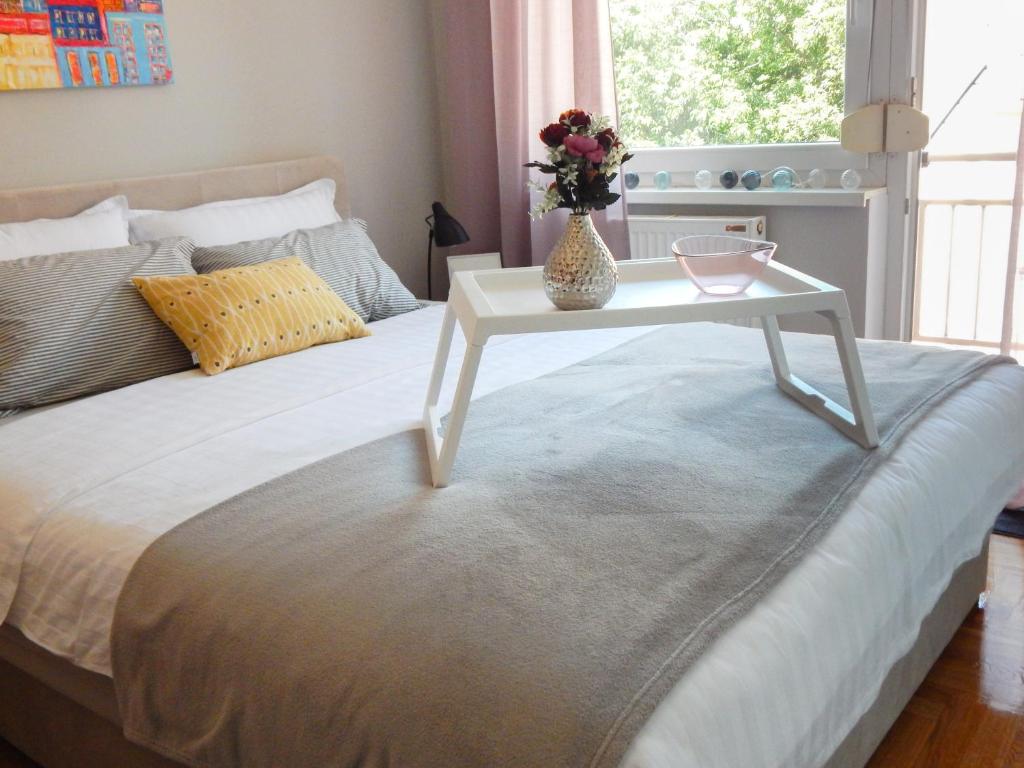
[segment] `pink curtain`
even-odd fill
[[[494,133],[494,88],[492,69],[490,0],[438,0],[434,6],[435,39],[438,53],[436,69],[439,93],[441,150],[444,182],[441,199],[451,214],[463,224],[471,238],[470,242],[448,250],[450,254],[495,252],[501,250],[501,229],[497,214],[500,202],[496,180],[498,173],[497,145]],[[438,286],[447,285],[447,270],[442,250],[440,258],[435,258],[434,283]],[[437,295],[443,297],[446,293],[440,290]]]
[[[536,134],[567,108],[578,107],[617,119],[607,0],[434,0],[445,179],[444,190],[446,206],[466,227],[472,239],[460,252],[501,250],[506,267],[542,264],[564,228],[567,212],[558,210],[533,223],[527,214],[537,195],[526,188],[529,174],[523,163],[543,158],[543,147]],[[594,214],[595,223],[617,259],[629,258],[624,201]]]
[[[564,228],[568,212],[559,210],[533,223],[527,213],[539,194],[527,189],[528,171],[523,163],[543,159],[543,147],[536,134],[567,108],[577,107],[616,119],[617,113],[614,84],[610,26],[607,0],[491,0],[491,27],[502,248],[508,266],[542,264]],[[624,201],[603,212],[594,214],[595,223],[616,258],[629,258]],[[616,182],[621,193],[621,178]]]

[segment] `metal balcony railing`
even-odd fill
[[[1008,197],[987,199],[923,199],[919,205],[912,339],[917,341],[983,348],[999,349],[1003,332],[1003,306],[1006,293],[1006,282],[1014,274],[1007,268],[1012,200]],[[932,156],[925,159],[925,165],[949,162],[1014,162],[1017,154],[1011,152]]]

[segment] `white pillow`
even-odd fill
[[[0,224],[0,262],[34,256],[125,247],[129,245],[128,220],[128,204],[125,197],[118,196],[107,199],[75,216],[61,219],[39,219],[27,222]]]
[[[324,178],[279,196],[219,201],[177,211],[131,211],[129,216],[132,242],[139,243],[171,237],[188,237],[199,247],[226,245],[246,241],[280,237],[295,230],[316,228],[338,222],[341,218],[334,207],[336,185],[334,180]]]

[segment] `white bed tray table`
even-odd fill
[[[490,336],[756,318],[760,320],[777,384],[783,392],[865,448],[877,447],[879,439],[867,391],[845,291],[773,261],[758,280],[743,293],[732,296],[713,296],[701,293],[673,258],[619,262],[619,287],[610,302],[599,310],[562,311],[553,306],[543,292],[542,267],[461,271],[454,273],[423,414],[433,485],[441,488],[449,483],[484,346]],[[815,312],[830,321],[852,409],[846,409],[791,373],[779,329],[778,316]],[[457,320],[468,342],[448,422],[443,431],[437,406]]]

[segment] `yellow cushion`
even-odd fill
[[[133,282],[155,313],[198,358],[201,369],[210,375],[253,362],[301,350],[319,344],[370,336],[364,323],[328,285],[297,257],[198,275],[132,277]]]

